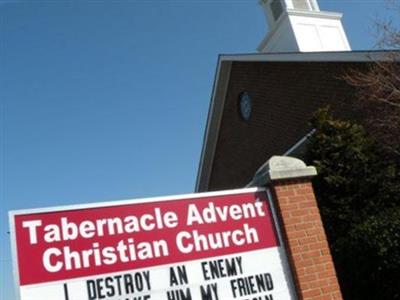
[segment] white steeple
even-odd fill
[[[300,52],[333,51],[350,51],[351,49],[341,22],[342,13],[326,12],[320,11],[317,0],[259,0],[259,3],[263,8],[270,30],[257,49],[260,52]]]

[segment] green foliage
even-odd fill
[[[315,180],[314,184],[325,228],[329,239],[334,260],[345,299],[400,299],[400,161],[384,153],[384,148],[369,136],[361,126],[348,121],[337,120],[332,117],[328,109],[319,110],[312,121],[312,125],[316,130],[310,141],[309,149],[306,160],[317,168],[319,174]]]

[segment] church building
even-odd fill
[[[389,59],[384,51],[352,51],[341,21],[342,13],[321,11],[316,0],[260,0],[259,4],[264,12],[270,29],[257,48],[258,53],[239,55],[220,55],[218,62],[197,178],[196,192],[210,191],[245,187],[252,184],[254,176],[271,156],[276,155],[298,156],[303,150],[307,136],[312,133],[309,122],[315,111],[329,105],[336,117],[347,119],[362,119],[362,113],[356,110],[352,103],[356,90],[342,78],[349,70],[366,70],[373,61],[385,61]]]

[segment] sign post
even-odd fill
[[[342,295],[321,217],[310,178],[318,174],[313,166],[306,166],[304,162],[296,158],[279,156],[273,156],[256,173],[251,184],[256,185],[268,186],[268,191],[273,195],[269,197],[276,208],[281,226],[279,226],[283,240],[282,244],[286,247],[298,297],[303,300],[330,299],[342,300]]]
[[[11,239],[18,294],[21,300],[51,299],[64,300],[144,300],[148,299],[187,300],[207,300],[244,299],[259,300],[296,299],[285,252],[280,240],[269,197],[265,189],[251,188],[248,189],[137,200],[124,201],[10,212]]]

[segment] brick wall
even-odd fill
[[[273,182],[272,188],[276,201],[277,209],[281,219],[282,225],[282,231],[286,244],[289,259],[294,275],[296,285],[300,299],[326,300],[335,299],[342,299],[341,293],[322,222],[310,179],[298,179]]]
[[[319,108],[329,105],[341,118],[354,118],[354,108],[351,101],[354,97],[354,90],[342,78],[343,74],[353,68],[359,68],[366,67],[365,63],[325,62],[233,62],[215,152],[209,184],[201,191],[221,190],[225,189],[240,188],[249,183],[257,169],[272,155],[282,155],[301,138],[310,131],[309,122],[314,112]],[[246,122],[240,116],[238,103],[240,94],[246,90],[253,100],[253,110],[250,120]]]

